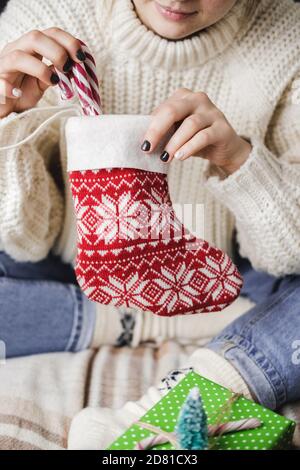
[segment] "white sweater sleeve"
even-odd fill
[[[53,124],[37,138],[29,143],[19,148],[6,151],[0,151],[0,248],[19,261],[38,261],[47,255],[61,229],[63,214],[63,197],[55,183],[50,171],[52,155],[57,148],[59,137],[58,124]],[[0,50],[7,43],[20,36],[27,31],[35,28],[38,21],[41,27],[45,26],[41,18],[35,18],[34,9],[29,12],[27,16],[21,15],[18,8],[22,2],[18,0],[10,0],[8,7],[0,18],[0,29],[1,33]],[[25,116],[7,126],[1,126],[10,117],[0,120],[0,147],[7,146],[18,142],[31,133],[46,118],[35,112],[34,116]],[[48,106],[55,103],[54,93],[51,88],[39,104]],[[39,3],[33,0],[31,5]]]
[[[42,133],[39,138],[19,148],[6,151],[0,151],[0,237],[1,249],[18,261],[37,261],[46,257],[61,229],[63,214],[63,197],[56,185],[50,172],[51,160],[58,141],[58,129],[53,126]],[[10,145],[21,140],[37,127],[39,122],[31,117],[25,117],[2,130],[0,121],[0,146]]]
[[[286,92],[278,106],[268,130],[265,143],[256,139],[252,139],[253,150],[245,164],[233,174],[223,180],[220,175],[209,173],[207,181],[207,185],[214,195],[228,207],[236,218],[237,235],[241,256],[249,258],[255,269],[264,271],[277,276],[292,274],[300,274],[300,146],[299,103],[296,87],[300,88],[299,79],[294,81],[290,88]]]

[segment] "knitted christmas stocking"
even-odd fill
[[[220,250],[209,245],[206,241],[197,239],[186,230],[175,215],[169,195],[165,164],[158,160],[164,145],[153,155],[145,156],[138,147],[150,121],[148,116],[112,116],[104,115],[99,117],[71,118],[67,123],[68,165],[72,194],[76,213],[78,237],[78,254],[75,268],[78,282],[84,292],[91,300],[104,304],[132,307],[164,316],[222,310],[238,296],[242,283],[241,276],[228,256]]]

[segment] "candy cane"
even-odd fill
[[[74,94],[73,87],[70,79],[68,75],[59,71],[56,67],[55,69],[55,73],[56,72],[60,79],[59,85],[61,92],[61,96],[63,100],[68,100],[72,98],[73,98]]]
[[[67,100],[73,98],[75,91],[78,97],[85,115],[93,116],[102,114],[101,105],[101,101],[99,89],[99,82],[97,77],[96,64],[94,59],[91,53],[85,44],[81,40],[82,49],[86,56],[86,60],[82,63],[74,63],[74,64],[71,70],[68,74],[63,74],[57,70],[56,71],[60,79],[59,87],[60,85],[61,95],[62,99]]]
[[[215,425],[208,425],[208,435],[211,436],[222,435],[226,433],[233,432],[238,432],[238,431],[254,429],[260,427],[262,423],[259,419],[253,418],[246,419],[241,420],[228,422]]]
[[[165,444],[169,442],[169,440],[167,437],[160,435],[154,435],[156,436],[151,436],[144,439],[137,443],[135,447],[135,450],[147,450],[152,448],[155,446]]]
[[[261,420],[254,418],[249,418],[236,421],[233,421],[216,425],[208,425],[208,434],[210,437],[219,436],[231,432],[236,432],[240,431],[245,430],[255,429],[261,426]],[[165,434],[159,434],[160,430],[159,428],[155,428],[156,435],[147,437],[136,444],[135,450],[146,450],[150,449],[155,446],[164,444],[169,443],[171,439]],[[175,433],[168,433],[172,440],[177,438],[176,437]],[[136,423],[142,427],[151,430],[141,422]],[[153,426],[152,431],[154,432]]]
[[[94,98],[100,108],[101,108],[101,99],[99,91],[99,82],[97,77],[97,73],[96,64],[94,59],[91,53],[86,45],[81,41],[80,41],[82,45],[82,49],[86,56],[86,59],[84,63],[86,71],[89,77],[89,81],[92,89],[93,95]]]
[[[84,64],[76,64],[73,68],[72,72],[76,90],[83,109],[84,113],[88,115],[97,115],[101,114],[101,109],[98,103],[95,98],[95,91],[93,91],[90,81],[90,78],[87,72]]]

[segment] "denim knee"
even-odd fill
[[[276,409],[286,402],[300,399],[300,360],[297,360],[297,353],[296,349],[300,343],[300,276],[290,276],[282,284],[282,288],[263,302],[257,305],[227,327],[209,343],[208,347],[225,357],[236,367],[260,403],[272,409]]]

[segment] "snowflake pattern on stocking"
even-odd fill
[[[90,299],[100,303],[113,305],[117,307],[136,308],[163,316],[216,311],[223,309],[237,298],[242,285],[242,279],[237,269],[227,255],[217,248],[210,246],[205,240],[198,240],[186,231],[174,213],[169,195],[166,175],[141,170],[114,168],[110,170],[76,171],[70,173],[71,190],[74,198],[77,221],[78,241],[78,254],[76,264],[76,274],[82,289]]]
[[[148,203],[151,211],[150,228],[151,238],[156,239],[161,238],[167,240],[172,236],[175,238],[183,236],[182,230],[183,226],[176,216],[174,212],[171,204],[169,198],[165,195],[161,195],[161,192],[156,189],[157,188],[152,188],[151,193],[151,199],[147,200],[147,205]]]
[[[135,239],[140,237],[140,232],[143,228],[146,217],[141,202],[133,200],[132,193],[128,192],[121,195],[121,197],[117,200],[107,194],[103,196],[99,205],[96,210],[99,216],[99,218],[96,232],[99,237],[104,239],[107,244],[113,243],[117,239],[121,239],[126,240]]]
[[[137,272],[130,277],[125,282],[123,278],[118,278],[115,276],[109,276],[108,281],[108,285],[102,287],[102,290],[110,296],[110,303],[115,306],[125,305],[128,307],[136,307],[145,308],[149,307],[151,303],[142,298],[142,293],[148,282],[149,281],[141,281]]]

